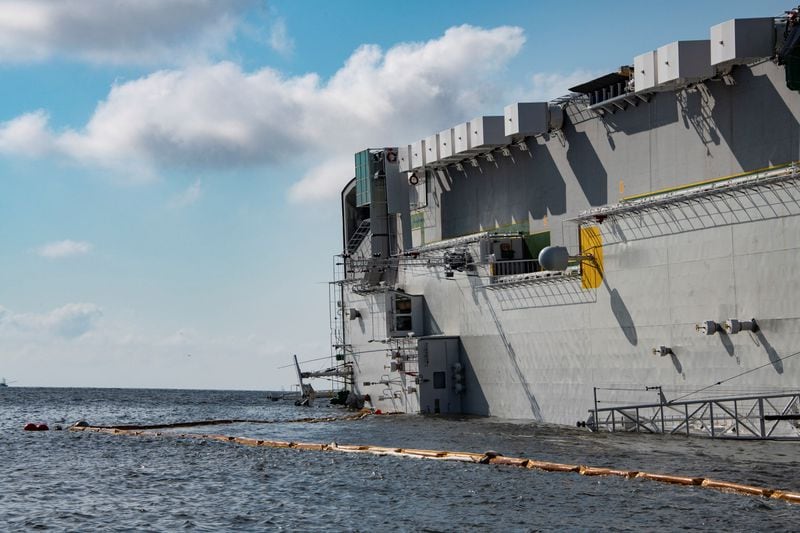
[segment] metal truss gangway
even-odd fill
[[[630,405],[589,409],[591,416],[586,426],[595,431],[620,432],[698,436],[723,439],[762,440],[800,440],[800,392],[785,392],[781,393],[681,401],[666,401],[662,394],[660,403]]]

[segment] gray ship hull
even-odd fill
[[[587,101],[576,98],[563,102],[564,124],[560,131],[514,140],[488,158],[478,156],[467,164],[448,164],[424,171],[424,184],[406,185],[407,173],[386,172],[391,260],[377,257],[374,233],[339,261],[345,268],[336,284],[336,343],[354,372],[353,387],[372,407],[395,412],[456,412],[571,425],[588,419],[593,408],[677,399],[764,394],[798,390],[800,382],[800,294],[800,186],[792,167],[780,166],[800,159],[800,96],[786,87],[784,67],[767,60],[735,68],[720,77],[668,91],[657,92],[615,113],[587,111]],[[515,255],[521,272],[502,268],[490,242],[541,235],[577,255],[588,250],[580,235],[589,229],[602,265],[578,260],[564,273],[527,272],[521,252]],[[412,209],[391,208],[394,182],[411,189]],[[748,323],[755,318],[757,331],[724,331],[726,320]],[[441,388],[430,370],[440,358],[447,383]],[[397,295],[414,298],[414,310],[397,308]],[[456,251],[469,259],[456,265],[444,254]],[[697,328],[711,322],[720,326],[712,335]],[[402,329],[395,322],[407,311],[413,316]],[[347,188],[342,199],[347,212]]]

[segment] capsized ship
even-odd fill
[[[343,252],[335,257],[335,279],[331,285],[332,344],[337,361],[349,369],[351,390],[368,404],[385,412],[475,414],[590,427],[594,430],[692,434],[737,438],[797,438],[800,407],[800,134],[800,28],[797,9],[778,17],[728,20],[711,28],[705,39],[673,42],[634,57],[631,65],[572,88],[570,94],[552,101],[511,103],[501,115],[479,116],[407,145],[365,150],[355,155],[355,178],[342,190]]]

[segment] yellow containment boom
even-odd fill
[[[348,445],[283,441],[277,441],[213,434],[167,433],[150,430],[121,429],[117,427],[86,426],[71,426],[70,431],[79,431],[132,436],[167,436],[176,438],[210,440],[255,447],[282,448],[321,452],[364,453],[373,455],[435,460],[456,461],[468,463],[502,465],[548,472],[568,472],[588,476],[616,476],[629,479],[633,478],[678,485],[707,488],[737,494],[775,499],[794,504],[800,504],[800,493],[728,482],[700,477],[690,477],[634,471],[541,461],[525,458],[505,457],[497,452],[489,451],[483,453],[461,452],[363,445]]]

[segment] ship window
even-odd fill
[[[446,372],[433,372],[433,389],[442,389],[446,388]]]
[[[500,260],[511,260],[515,259],[515,252],[510,242],[504,242],[500,244]]]
[[[389,337],[405,337],[412,334],[420,334],[421,311],[420,307],[419,296],[412,296],[399,291],[387,294],[386,311],[386,326]]]
[[[411,301],[410,297],[404,296],[397,296],[395,299],[395,312],[398,314],[411,314]]]
[[[395,330],[404,332],[411,331],[413,327],[412,324],[412,319],[411,315],[406,315],[402,316],[396,316],[395,326]]]
[[[396,332],[408,332],[413,330],[412,311],[412,302],[410,297],[405,295],[397,294],[394,298],[394,313],[395,319],[394,328]]]
[[[355,154],[356,184],[356,206],[360,207],[370,205],[371,201],[371,180],[374,169],[373,167],[372,156],[368,150],[363,151]]]

